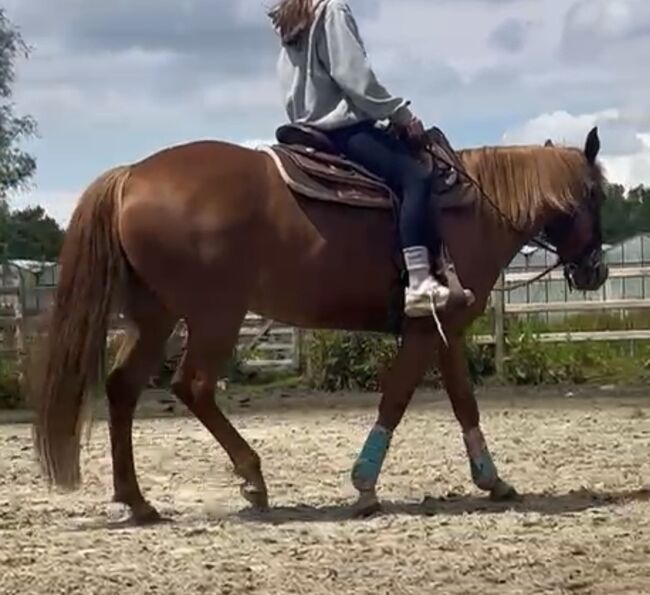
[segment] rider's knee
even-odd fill
[[[408,193],[421,198],[429,198],[431,193],[433,177],[431,171],[424,167],[419,164],[409,169],[404,180],[404,189],[408,191]]]

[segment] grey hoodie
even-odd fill
[[[397,123],[406,123],[412,116],[405,99],[391,95],[377,79],[368,61],[366,52],[350,8],[344,0],[321,0],[317,7],[314,20],[309,30],[294,45],[283,45],[278,62],[278,74],[285,101],[285,108],[291,122],[304,123],[323,129],[332,129],[366,120],[390,120]]]

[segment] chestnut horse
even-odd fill
[[[118,307],[132,323],[132,332],[104,386],[108,397],[115,501],[128,505],[135,523],[148,523],[160,518],[140,490],[133,464],[132,427],[136,402],[148,378],[160,362],[166,340],[178,319],[185,318],[189,329],[187,351],[173,378],[172,390],[223,447],[243,480],[242,493],[253,505],[264,508],[269,504],[259,456],[220,410],[213,396],[221,365],[230,357],[247,311],[298,327],[386,332],[389,296],[398,278],[393,216],[389,210],[359,208],[298,197],[288,188],[267,153],[219,141],[203,141],[167,148],[131,165],[116,167],[102,174],[84,192],[71,219],[60,257],[60,278],[43,350],[44,364],[31,370],[35,402],[34,444],[48,482],[71,489],[80,483],[80,440],[89,396],[102,382],[101,364],[110,315]],[[591,130],[583,149],[547,146],[489,147],[459,151],[460,159],[484,193],[471,207],[444,211],[442,221],[444,239],[462,284],[474,292],[473,306],[442,318],[448,346],[429,319],[403,322],[399,352],[384,380],[377,422],[356,465],[365,464],[365,477],[352,477],[364,508],[376,506],[375,486],[388,443],[425,371],[436,360],[463,435],[474,483],[497,499],[517,494],[499,475],[480,428],[479,411],[466,369],[462,331],[483,311],[499,274],[525,242],[542,233],[556,249],[572,286],[585,290],[598,288],[608,276],[601,252],[600,208],[604,195],[604,177],[596,160],[600,145],[596,128]],[[384,433],[383,452],[377,452],[377,427]]]

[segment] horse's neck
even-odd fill
[[[457,248],[453,254],[468,255],[472,260],[456,267],[461,271],[461,266],[467,270],[467,277],[477,284],[477,291],[490,293],[500,273],[509,263],[519,250],[540,231],[553,215],[549,209],[556,208],[550,204],[518,204],[516,211],[533,214],[536,220],[523,222],[509,220],[518,216],[512,212],[508,215],[503,214],[511,209],[495,206],[491,207],[484,204],[472,215],[457,218],[452,225],[455,229],[449,234],[448,239],[456,244]],[[524,170],[539,168],[539,155],[533,150],[517,154],[518,161],[511,161],[510,149],[499,148],[486,154],[481,150],[467,150],[461,154],[461,160],[471,174],[477,179],[479,167],[483,159],[488,159],[490,176],[509,176],[514,163],[519,163]],[[543,191],[540,187],[538,194],[528,191],[521,195],[492,197],[492,200],[499,198],[506,199],[498,202],[503,205],[510,205],[522,200],[536,201]],[[532,176],[533,180],[517,179],[501,186],[505,188],[533,183],[537,176]],[[476,200],[484,202],[489,200],[476,191]],[[541,149],[547,155],[551,155],[549,148]],[[567,194],[561,189],[557,189],[557,195]],[[525,159],[535,159],[530,164]],[[559,178],[556,183],[563,183]],[[498,209],[503,215],[497,214]]]
[[[517,253],[535,234],[535,228],[525,234],[519,233],[515,228],[493,217],[486,217],[484,213],[476,213],[472,216],[462,215],[460,212],[445,219],[444,230],[445,239],[453,256],[454,262],[464,284],[471,287],[479,300],[488,298],[501,272],[510,262]]]

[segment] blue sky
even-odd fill
[[[279,45],[264,15],[272,0],[8,0],[6,11],[33,49],[30,59],[19,63],[15,97],[18,112],[32,114],[39,123],[40,137],[28,144],[39,162],[33,189],[11,198],[14,208],[39,202],[64,225],[81,191],[102,169],[135,160],[164,147],[194,139],[213,138],[248,143],[269,139],[284,116],[274,68]],[[541,142],[550,137],[557,142],[580,145],[593,124],[600,125],[603,160],[611,180],[630,185],[650,181],[650,12],[649,0],[350,0],[377,75],[394,94],[408,97],[425,124],[441,126],[456,147],[490,144]]]

